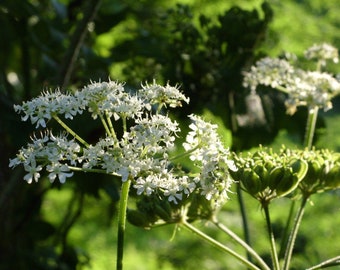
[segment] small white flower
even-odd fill
[[[147,175],[149,176],[144,177],[140,177],[136,180],[136,184],[133,185],[133,187],[137,189],[137,195],[145,194],[148,196],[152,194],[157,187],[157,185],[159,181],[159,175],[151,174]]]
[[[14,159],[10,159],[9,166],[10,167],[14,168],[15,167],[18,165],[20,165],[22,163],[19,158],[12,158]]]
[[[53,183],[56,178],[58,177],[60,183],[65,183],[67,177],[71,177],[73,176],[73,172],[68,172],[70,171],[69,167],[65,164],[57,163],[53,163],[49,165],[47,165],[46,170],[51,173],[49,173],[48,178],[49,178],[51,183]]]
[[[29,184],[32,183],[32,180],[35,180],[35,182],[38,182],[38,180],[40,177],[40,173],[38,173],[42,170],[42,166],[40,165],[36,166],[36,162],[35,161],[33,162],[32,160],[31,164],[24,164],[24,170],[29,173],[24,176],[24,180],[26,180]]]
[[[167,189],[164,191],[164,195],[167,197],[169,202],[173,202],[176,204],[178,203],[177,200],[182,200],[183,196],[182,192],[179,190],[179,186],[176,182],[170,181],[169,181],[167,185]]]

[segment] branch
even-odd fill
[[[62,65],[59,71],[59,74],[57,78],[57,84],[59,84],[62,91],[67,85],[68,85],[73,71],[76,60],[78,57],[80,49],[85,39],[87,33],[88,25],[94,18],[101,4],[101,0],[92,0],[86,1],[86,5],[84,8],[84,15],[82,20],[78,24],[71,38],[71,42],[62,62]]]

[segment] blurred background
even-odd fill
[[[300,109],[292,116],[285,115],[284,94],[263,88],[258,91],[265,114],[255,119],[249,116],[257,111],[247,100],[249,90],[242,88],[242,71],[246,70],[260,58],[266,56],[288,56],[295,54],[304,68],[315,68],[303,60],[303,51],[314,44],[326,42],[340,49],[340,5],[337,0],[289,0],[285,1],[229,0],[214,1],[194,0],[171,1],[163,0],[1,0],[0,5],[0,249],[0,269],[113,269],[115,264],[116,208],[119,197],[119,182],[106,177],[78,174],[62,186],[58,183],[50,184],[46,178],[29,186],[23,179],[24,173],[21,168],[8,169],[9,159],[14,157],[18,149],[25,145],[35,128],[14,113],[13,106],[38,95],[43,91],[59,88],[63,91],[74,91],[93,81],[113,79],[126,82],[127,87],[137,90],[142,82],[155,80],[160,83],[180,84],[185,94],[190,97],[190,104],[175,113],[179,120],[194,112],[198,114],[209,112],[224,127],[228,142],[234,151],[248,150],[261,144],[277,148],[284,143],[290,147],[302,146],[307,111]],[[171,242],[174,226],[146,231],[128,224],[125,259],[126,269],[193,269],[199,263],[202,269],[241,269],[240,265],[184,231],[179,231]],[[294,269],[300,269],[339,254],[340,236],[336,230],[340,225],[340,214],[339,194],[329,193],[314,199],[307,212],[297,244]],[[334,99],[333,110],[319,115],[315,143],[317,147],[326,147],[336,151],[340,150],[339,114],[340,100]],[[249,209],[252,242],[264,257],[269,256],[266,246],[267,237],[260,233],[264,225],[261,210],[245,197]],[[242,235],[239,211],[235,194],[220,213],[226,224]],[[100,125],[80,122],[74,123],[74,128],[90,141],[101,133]],[[281,211],[290,202],[283,200],[274,205],[273,219],[278,233],[287,214]],[[328,69],[334,74],[340,73],[339,65],[331,64]],[[212,228],[206,228],[210,234],[220,237]]]

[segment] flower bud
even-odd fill
[[[128,209],[127,214],[127,220],[133,225],[138,227],[149,228],[150,228],[150,224],[151,225],[145,214],[138,210],[134,210]]]
[[[330,169],[328,173],[326,175],[324,179],[325,183],[324,186],[326,190],[329,189],[336,189],[340,187],[340,167],[338,166],[334,166],[334,167]]]
[[[299,178],[295,175],[289,170],[285,170],[284,175],[279,183],[276,188],[276,193],[278,197],[282,197],[290,193],[297,187]]]
[[[271,190],[272,190],[276,189],[277,185],[281,182],[285,174],[285,170],[284,168],[280,166],[281,167],[276,167],[270,171],[270,173],[268,177],[268,185]]]
[[[155,214],[165,221],[166,222],[170,221],[171,219],[171,208],[169,213],[165,208],[158,204],[156,204],[155,207]]]
[[[253,170],[259,177],[261,180],[261,186],[266,186],[268,184],[267,181],[269,175],[268,171],[264,165],[259,163],[259,164],[256,165]]]
[[[261,185],[261,180],[259,176],[253,171],[249,168],[245,168],[242,175],[241,182],[246,191],[255,197],[257,193],[261,191],[262,190]]]

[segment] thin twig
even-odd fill
[[[75,30],[71,39],[70,45],[64,57],[61,68],[60,67],[59,75],[57,79],[57,84],[61,86],[61,90],[65,89],[65,88],[69,83],[74,67],[76,60],[78,57],[80,49],[85,39],[86,35],[88,31],[88,25],[94,18],[101,4],[101,0],[92,0],[88,1],[85,1],[84,14],[83,18],[78,24]]]

